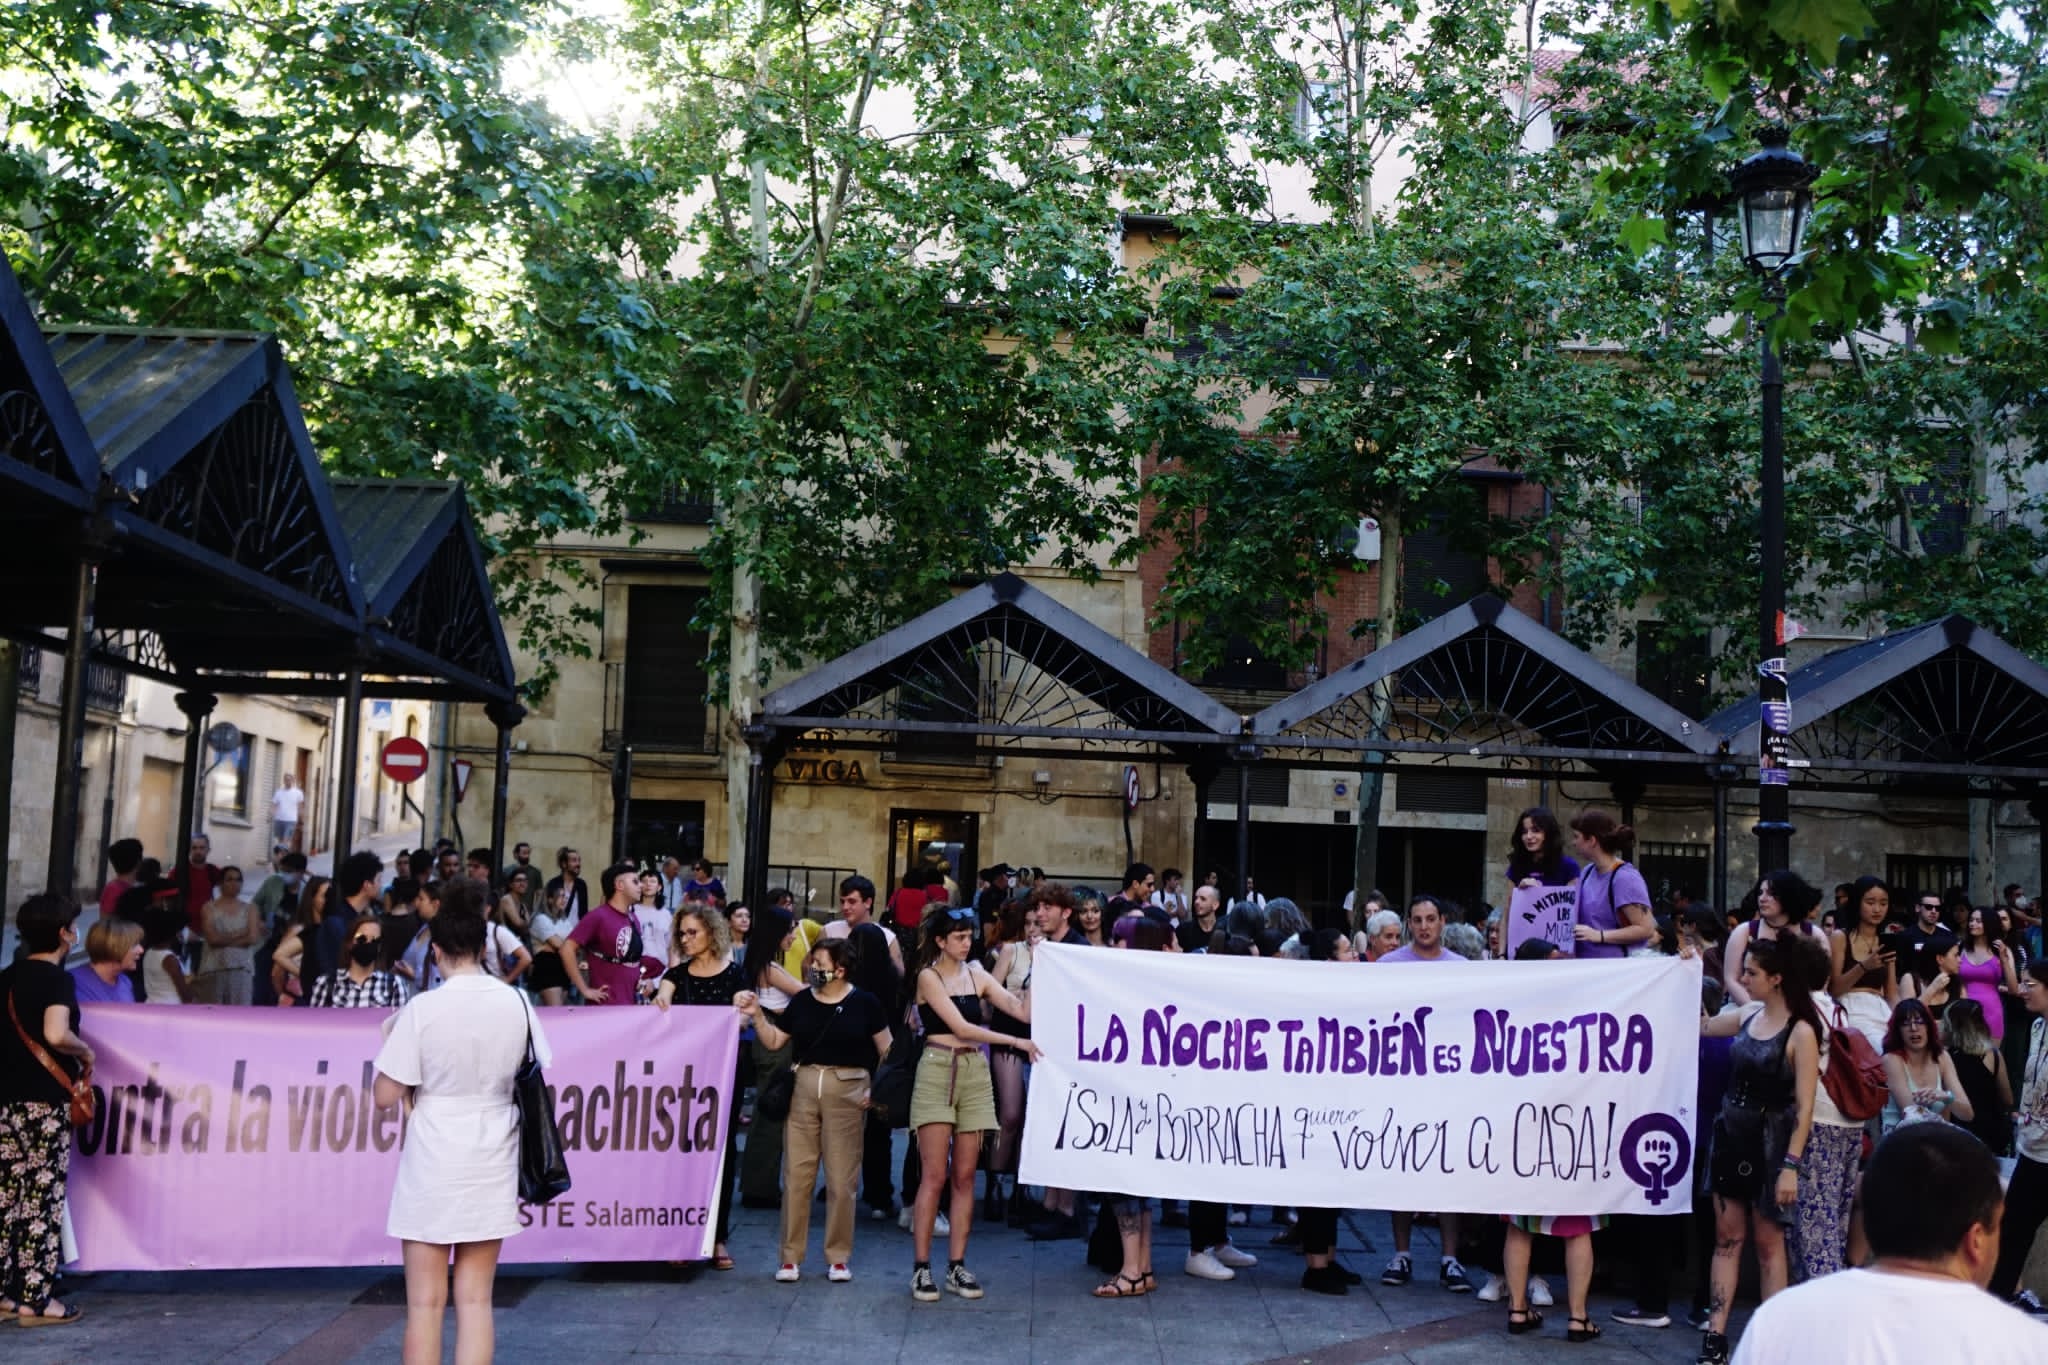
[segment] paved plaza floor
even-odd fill
[[[1299,1256],[1266,1244],[1275,1231],[1262,1208],[1234,1235],[1262,1264],[1226,1284],[1184,1275],[1185,1233],[1161,1228],[1155,1240],[1159,1291],[1131,1301],[1094,1301],[1088,1291],[1104,1277],[1087,1266],[1080,1241],[1035,1243],[1007,1228],[975,1229],[968,1262],[988,1290],[983,1300],[918,1304],[909,1299],[910,1236],[891,1223],[860,1221],[850,1284],[827,1284],[815,1247],[823,1219],[814,1220],[812,1260],[798,1285],[773,1282],[778,1215],[744,1208],[735,1215],[733,1272],[670,1266],[506,1266],[499,1273],[498,1361],[561,1365],[668,1358],[700,1361],[801,1360],[991,1365],[1087,1365],[1400,1362],[1435,1365],[1510,1360],[1692,1362],[1699,1337],[1680,1320],[1666,1331],[1624,1327],[1605,1317],[1618,1299],[1596,1293],[1593,1310],[1607,1331],[1603,1341],[1579,1346],[1566,1343],[1561,1274],[1548,1277],[1559,1298],[1540,1335],[1508,1337],[1505,1307],[1439,1289],[1435,1233],[1417,1228],[1414,1284],[1387,1289],[1376,1282],[1391,1242],[1386,1214],[1354,1212],[1341,1220],[1339,1256],[1369,1281],[1342,1298],[1301,1291]],[[74,1327],[0,1331],[0,1362],[10,1365],[227,1365],[317,1365],[398,1361],[403,1293],[393,1272],[372,1270],[260,1271],[88,1275],[65,1286],[88,1315]],[[281,1217],[321,1217],[317,1194]]]

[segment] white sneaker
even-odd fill
[[[1504,1300],[1506,1289],[1504,1277],[1493,1275],[1489,1271],[1485,1285],[1478,1291],[1477,1297],[1480,1302],[1496,1303]]]
[[[1227,1216],[1227,1225],[1233,1227],[1246,1226],[1249,1222],[1249,1214],[1247,1210],[1241,1207],[1232,1206],[1229,1210]]]
[[[897,1219],[900,1230],[909,1231],[913,1228],[913,1211],[910,1205],[906,1204],[900,1209]]]
[[[850,1282],[852,1278],[850,1267],[847,1263],[832,1263],[828,1268],[828,1281],[836,1283]]]
[[[1545,1280],[1540,1277],[1532,1277],[1529,1286],[1529,1297],[1532,1305],[1542,1307],[1554,1306],[1554,1299],[1550,1288]]]
[[[950,1223],[947,1215],[943,1212],[936,1213],[933,1229],[933,1236],[948,1236],[950,1231]]]
[[[1198,1251],[1188,1255],[1185,1264],[1185,1273],[1194,1277],[1215,1281],[1228,1281],[1235,1279],[1235,1271],[1221,1262],[1216,1256],[1207,1251]]]
[[[800,1270],[797,1264],[784,1263],[774,1272],[774,1278],[777,1282],[786,1283],[793,1283],[798,1281],[800,1277]]]
[[[1256,1267],[1258,1263],[1257,1257],[1238,1248],[1233,1244],[1227,1241],[1209,1251],[1214,1259],[1224,1266],[1235,1269],[1243,1269]]]

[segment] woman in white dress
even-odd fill
[[[380,1107],[409,1102],[411,1111],[386,1229],[403,1242],[408,1310],[403,1356],[405,1365],[438,1362],[453,1251],[457,1365],[490,1361],[493,1355],[492,1288],[502,1239],[520,1231],[517,1187],[518,1127],[512,1085],[530,1036],[536,1056],[545,1066],[551,1055],[542,1028],[520,991],[484,973],[480,961],[487,927],[481,891],[472,882],[455,881],[430,926],[431,951],[444,984],[415,997],[386,1023],[386,1039],[376,1061],[375,1099]]]

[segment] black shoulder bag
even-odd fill
[[[519,1116],[519,1152],[518,1177],[520,1198],[526,1204],[545,1204],[570,1191],[571,1183],[563,1146],[541,1068],[533,1049],[531,1005],[522,999],[528,1022],[525,1055],[515,1075],[513,1093]]]

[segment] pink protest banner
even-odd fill
[[[90,1005],[80,1030],[97,1050],[98,1116],[77,1134],[69,1182],[69,1206],[84,1270],[398,1265],[402,1246],[384,1232],[406,1121],[399,1108],[375,1109],[371,1096],[383,1011]],[[710,1254],[738,1040],[738,1017],[728,1008],[545,1008],[538,1013],[554,1054],[548,1073],[574,1189],[548,1206],[522,1206],[523,1231],[503,1244],[508,1263],[702,1259]]]

